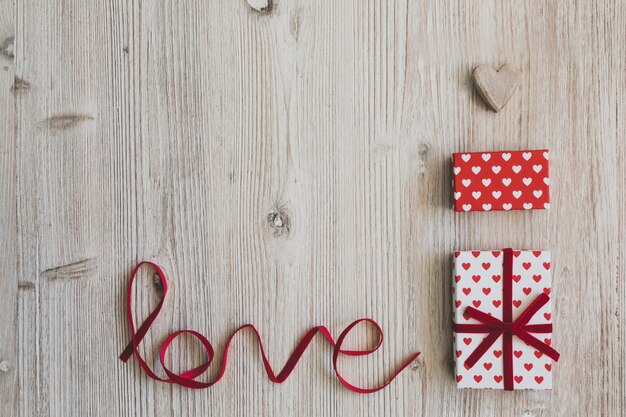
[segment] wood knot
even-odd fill
[[[420,356],[416,358],[412,363],[411,361],[411,369],[415,371],[422,367],[423,365],[423,360],[421,354]]]
[[[283,237],[288,235],[291,229],[291,220],[289,215],[284,208],[273,209],[267,216],[267,221],[270,227],[273,231],[274,237]]]
[[[427,155],[430,150],[430,145],[427,143],[423,142],[418,145],[418,152],[421,158]]]
[[[152,278],[153,280],[153,286],[157,292],[161,293],[162,291],[163,293],[163,284],[160,276],[156,273],[154,273]]]
[[[3,56],[8,59],[13,60],[15,55],[14,41],[14,37],[10,37],[6,38],[0,45],[0,55]]]
[[[86,277],[92,275],[97,268],[98,264],[96,258],[87,258],[76,262],[48,269],[42,272],[42,277],[52,280],[57,280],[76,279]]]
[[[29,82],[22,78],[15,76],[14,79],[14,83],[10,89],[10,91],[14,94],[18,94],[27,90],[30,89],[31,86]]]
[[[8,361],[4,360],[3,360],[1,361],[0,362],[0,371],[6,373],[9,371]]]
[[[39,122],[38,126],[43,128],[55,130],[63,130],[72,128],[76,126],[82,122],[94,120],[93,116],[89,114],[73,113],[64,113],[51,116]]]
[[[264,14],[267,14],[271,12],[273,7],[273,0],[247,0],[248,3],[251,8],[257,12]]]

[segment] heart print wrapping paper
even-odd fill
[[[467,251],[455,252],[453,288],[453,318],[455,323],[468,324],[481,324],[476,319],[467,317],[466,308],[471,306],[500,320],[503,318],[503,250],[493,251]],[[455,371],[458,388],[483,388],[504,389],[503,375],[504,371],[503,336],[498,337],[481,358],[469,370],[464,363],[486,336],[486,334],[454,332],[454,349]],[[525,309],[541,294],[551,295],[550,253],[546,251],[513,251],[512,272],[512,319],[516,320]],[[514,389],[550,389],[552,385],[552,374],[553,360],[513,334],[512,339],[513,383]],[[551,324],[552,315],[551,302],[547,301],[530,319],[529,324]],[[537,334],[532,335],[547,345],[551,345],[551,333]]]

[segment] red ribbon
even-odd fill
[[[131,332],[131,341],[119,357],[123,362],[127,362],[133,354],[146,374],[152,379],[163,382],[176,384],[189,388],[201,389],[208,388],[217,383],[225,374],[229,348],[234,337],[239,331],[249,328],[253,331],[257,339],[266,372],[270,380],[275,383],[283,383],[294,369],[301,357],[316,334],[320,333],[333,348],[333,368],[336,375],[343,385],[352,391],[365,394],[379,391],[391,383],[396,377],[401,372],[419,356],[419,352],[415,353],[402,365],[392,373],[388,380],[378,387],[370,388],[362,388],[352,385],[341,376],[337,367],[338,358],[341,353],[350,356],[361,356],[373,353],[382,345],[383,333],[381,327],[373,320],[369,318],[361,318],[348,325],[335,342],[327,327],[317,326],[310,329],[300,341],[289,358],[281,371],[277,375],[272,369],[264,349],[259,332],[253,325],[249,324],[244,325],[235,330],[229,338],[226,344],[222,361],[220,373],[213,382],[203,382],[195,379],[209,368],[214,356],[214,350],[210,342],[200,333],[193,330],[179,330],[169,335],[161,345],[159,357],[162,367],[169,378],[161,378],[152,371],[138,351],[138,346],[144,337],[161,310],[168,288],[164,273],[159,266],[151,262],[144,261],[137,265],[133,271],[128,286],[126,300],[127,316]],[[133,283],[139,269],[145,264],[153,266],[160,279],[162,286],[162,299],[136,332],[132,312],[131,297]],[[181,334],[189,334],[198,339],[205,349],[207,360],[200,366],[181,373],[177,373],[169,369],[165,363],[165,358],[169,345]],[[373,348],[361,350],[348,350],[340,348],[344,341],[353,328],[364,321],[374,327],[378,335],[378,342]]]
[[[514,390],[512,336],[516,336],[520,339],[557,362],[560,354],[550,346],[531,335],[530,333],[552,333],[552,324],[527,324],[532,318],[551,298],[546,294],[542,292],[520,315],[517,319],[513,321],[512,302],[513,250],[509,248],[503,250],[503,321],[470,306],[467,307],[464,314],[481,322],[483,324],[461,324],[453,323],[453,331],[459,333],[489,333],[464,362],[468,369],[473,367],[499,337],[503,335],[503,378],[505,390]]]

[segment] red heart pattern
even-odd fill
[[[472,306],[502,320],[502,258],[501,251],[455,251],[453,283],[454,298],[453,303],[453,312],[455,323],[478,323],[474,319],[464,316],[465,307]],[[454,342],[457,383],[459,388],[490,388],[503,389],[503,357],[502,338],[498,339],[487,353],[470,369],[466,369],[463,363],[485,337],[481,334],[455,334]],[[545,251],[515,251],[513,263],[513,281],[514,318],[521,314],[540,293],[550,293],[550,253]],[[552,360],[544,355],[536,355],[533,347],[527,345],[518,338],[513,337],[514,362],[513,367],[515,374],[514,389],[550,389],[552,385]],[[551,307],[549,302],[531,320],[531,324],[551,323]],[[545,334],[539,339],[551,341],[549,335]]]
[[[453,154],[453,165],[454,209],[458,212],[475,211],[548,209],[550,205],[549,192],[549,155],[547,150],[532,150],[528,151],[485,152],[457,153]]]

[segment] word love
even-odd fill
[[[142,262],[133,270],[128,286],[126,300],[127,316],[131,333],[131,341],[120,356],[121,361],[126,362],[134,355],[143,370],[150,378],[162,382],[174,384],[189,388],[200,389],[208,388],[220,381],[225,374],[229,348],[234,337],[238,332],[250,328],[256,336],[266,372],[271,382],[278,383],[284,382],[295,368],[299,360],[315,336],[319,333],[333,348],[332,364],[336,376],[345,387],[354,392],[366,394],[376,392],[384,388],[391,383],[393,379],[416,359],[421,353],[417,352],[410,356],[408,360],[392,373],[388,380],[381,385],[373,388],[361,388],[351,384],[340,375],[337,365],[339,355],[356,356],[363,356],[373,353],[382,345],[383,333],[380,327],[374,320],[367,318],[358,319],[345,328],[335,341],[327,328],[323,326],[317,326],[310,329],[302,338],[280,372],[276,374],[270,364],[261,340],[260,334],[254,326],[250,324],[243,325],[234,331],[227,341],[219,374],[216,379],[210,382],[204,382],[196,379],[208,369],[214,357],[214,351],[213,347],[206,337],[194,330],[179,330],[169,335],[162,344],[159,351],[160,362],[168,378],[161,378],[152,371],[138,351],[138,347],[162,308],[168,288],[164,273],[159,266],[151,262]],[[152,266],[160,279],[163,291],[161,300],[139,328],[135,330],[131,299],[133,284],[139,269],[145,265]],[[192,369],[179,373],[173,371],[166,366],[165,359],[168,348],[177,337],[186,333],[196,338],[204,348],[207,357],[205,362],[201,365]],[[369,324],[374,327],[378,336],[378,343],[372,348],[361,350],[352,350],[342,349],[343,342],[355,326],[361,323]]]

